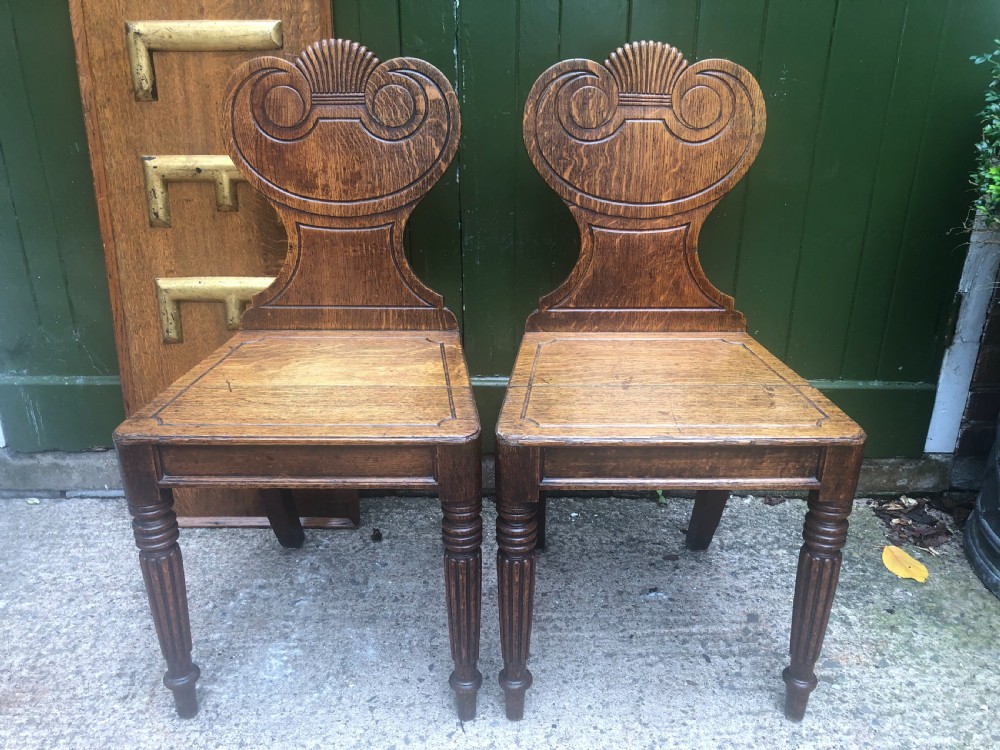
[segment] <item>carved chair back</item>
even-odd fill
[[[700,265],[697,249],[699,232],[709,212],[747,171],[760,148],[765,128],[765,108],[759,86],[747,70],[728,60],[704,60],[690,66],[676,48],[659,42],[637,42],[617,49],[602,65],[589,60],[568,60],[552,66],[537,79],[528,96],[523,117],[524,142],[531,160],[545,181],[567,204],[578,225],[581,239],[579,260],[561,287],[542,298],[527,323],[527,330],[623,331],[712,331],[745,330],[745,317],[734,309],[733,299],[710,284]]]
[[[287,229],[288,251],[284,266],[273,284],[254,297],[242,320],[243,329],[455,329],[456,317],[443,306],[443,298],[418,280],[404,255],[404,225],[415,206],[445,172],[456,152],[461,133],[458,100],[447,78],[429,63],[407,57],[382,62],[358,43],[338,39],[320,41],[308,47],[293,61],[267,56],[248,61],[233,74],[224,104],[224,121],[231,124],[230,156],[245,178],[273,204]]]

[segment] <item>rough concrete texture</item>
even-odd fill
[[[76,453],[58,451],[33,453],[21,453],[0,447],[0,492],[11,491],[48,494],[70,490],[94,490],[103,491],[121,489],[121,482],[116,455],[113,450],[99,450]]]
[[[931,569],[927,584],[897,579],[880,564],[884,528],[861,501],[854,515],[841,584],[818,672],[821,680],[803,724],[788,723],[781,714],[792,586],[804,504],[793,500],[771,507],[755,499],[733,499],[709,552],[686,552],[682,533],[692,502],[680,499],[665,506],[641,499],[553,499],[550,504],[549,549],[540,555],[532,661],[535,678],[522,723],[506,721],[496,677],[500,666],[496,604],[492,502],[486,504],[485,585],[479,718],[463,725],[456,719],[446,681],[450,668],[443,592],[439,516],[432,500],[367,500],[360,531],[307,531],[303,550],[282,550],[268,530],[184,530],[183,535],[197,663],[202,667],[199,716],[179,721],[160,679],[162,668],[123,502],[109,499],[0,501],[0,748],[626,748],[992,748],[1000,746],[1000,645],[996,636],[1000,602],[984,590],[968,568],[956,539],[937,558],[915,552]],[[371,542],[372,527],[382,529],[383,542]]]
[[[952,454],[926,454],[920,459],[895,458],[871,459],[863,461],[858,488],[859,493],[906,493],[937,492],[948,490],[951,485]],[[964,489],[979,488],[977,483],[972,487],[965,487]],[[982,470],[978,475],[981,482]]]

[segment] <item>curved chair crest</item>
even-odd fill
[[[417,279],[406,259],[402,241],[404,225],[412,209],[445,172],[456,152],[461,132],[457,97],[445,76],[430,64],[413,58],[397,58],[384,62],[355,41],[323,40],[305,49],[293,62],[272,56],[253,59],[234,72],[224,105],[226,121],[232,123],[231,157],[250,184],[266,196],[281,216],[289,236],[289,254],[275,284],[256,296],[243,318],[243,328],[456,328],[455,317],[443,307],[443,299]]]
[[[543,299],[528,324],[529,330],[740,330],[746,327],[742,315],[733,309],[733,300],[716,289],[705,276],[697,257],[697,235],[709,211],[748,170],[761,146],[765,127],[765,108],[759,86],[747,70],[728,60],[706,60],[690,65],[676,48],[659,42],[636,42],[617,49],[602,65],[589,60],[569,60],[554,65],[541,75],[529,93],[523,120],[524,141],[530,158],[545,181],[568,204],[581,230],[581,257],[564,285]]]

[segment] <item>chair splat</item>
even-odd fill
[[[626,331],[745,331],[745,318],[735,310],[732,298],[715,288],[702,271],[697,248],[700,229],[709,212],[746,172],[760,148],[765,128],[765,107],[759,87],[747,70],[727,60],[704,60],[690,66],[676,48],[659,42],[636,42],[617,49],[602,65],[589,60],[569,60],[556,64],[540,76],[528,95],[523,122],[525,146],[538,172],[568,206],[581,230],[580,258],[564,285],[541,299],[538,310],[528,319],[527,330]]]
[[[404,255],[403,236],[406,221],[416,204],[440,178],[455,155],[460,135],[459,103],[449,82],[435,67],[414,58],[396,58],[382,63],[362,45],[345,40],[323,40],[308,47],[293,61],[267,56],[247,62],[233,77],[224,105],[225,120],[232,123],[231,157],[250,182],[273,203],[286,228],[290,243],[285,263],[274,284],[256,296],[243,318],[243,328],[386,329],[455,329],[455,316],[443,306],[443,298],[418,280]]]

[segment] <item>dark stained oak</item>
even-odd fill
[[[287,257],[273,284],[255,296],[243,320],[242,330],[136,412],[117,429],[115,437],[152,612],[168,670],[166,680],[182,717],[195,714],[198,669],[191,660],[191,636],[172,490],[179,487],[260,488],[271,525],[283,547],[300,547],[305,541],[292,488],[301,491],[405,488],[438,491],[442,508],[447,612],[454,670],[450,679],[460,719],[474,718],[481,675],[478,669],[481,593],[481,484],[480,427],[455,317],[440,297],[416,278],[403,252],[402,237],[411,210],[442,174],[456,153],[460,132],[458,102],[443,74],[421,60],[400,57],[383,63],[361,45],[344,40],[325,40],[311,45],[292,61],[269,56],[248,61],[233,74],[222,113],[231,134],[229,153],[242,174],[275,208],[289,236]]]
[[[280,544],[287,548],[301,548],[304,543],[304,533],[293,493],[287,488],[266,490],[261,491],[261,497],[266,509],[268,521]]]
[[[536,549],[543,550],[546,548],[546,527],[547,509],[548,503],[547,496],[544,492],[540,492],[537,504],[536,517]]]
[[[709,547],[722,517],[729,495],[728,490],[703,490],[696,493],[695,503],[689,523],[685,543],[689,550],[696,551],[703,551]]]
[[[765,131],[765,106],[758,84],[745,69],[727,60],[704,60],[690,65],[676,48],[657,42],[638,42],[619,48],[602,64],[583,59],[560,62],[541,74],[526,98],[523,125],[525,146],[538,172],[567,205],[580,231],[580,257],[563,285],[543,297],[529,318],[497,426],[498,578],[503,667],[500,677],[509,719],[521,719],[532,676],[527,667],[535,585],[536,547],[544,535],[544,491],[694,489],[697,497],[685,541],[691,550],[708,549],[732,490],[801,490],[809,493],[792,617],[791,664],[785,672],[787,717],[800,720],[816,681],[814,672],[831,608],[866,435],[851,419],[747,334],[744,316],[705,276],[697,256],[698,234],[710,211],[750,168]]]

